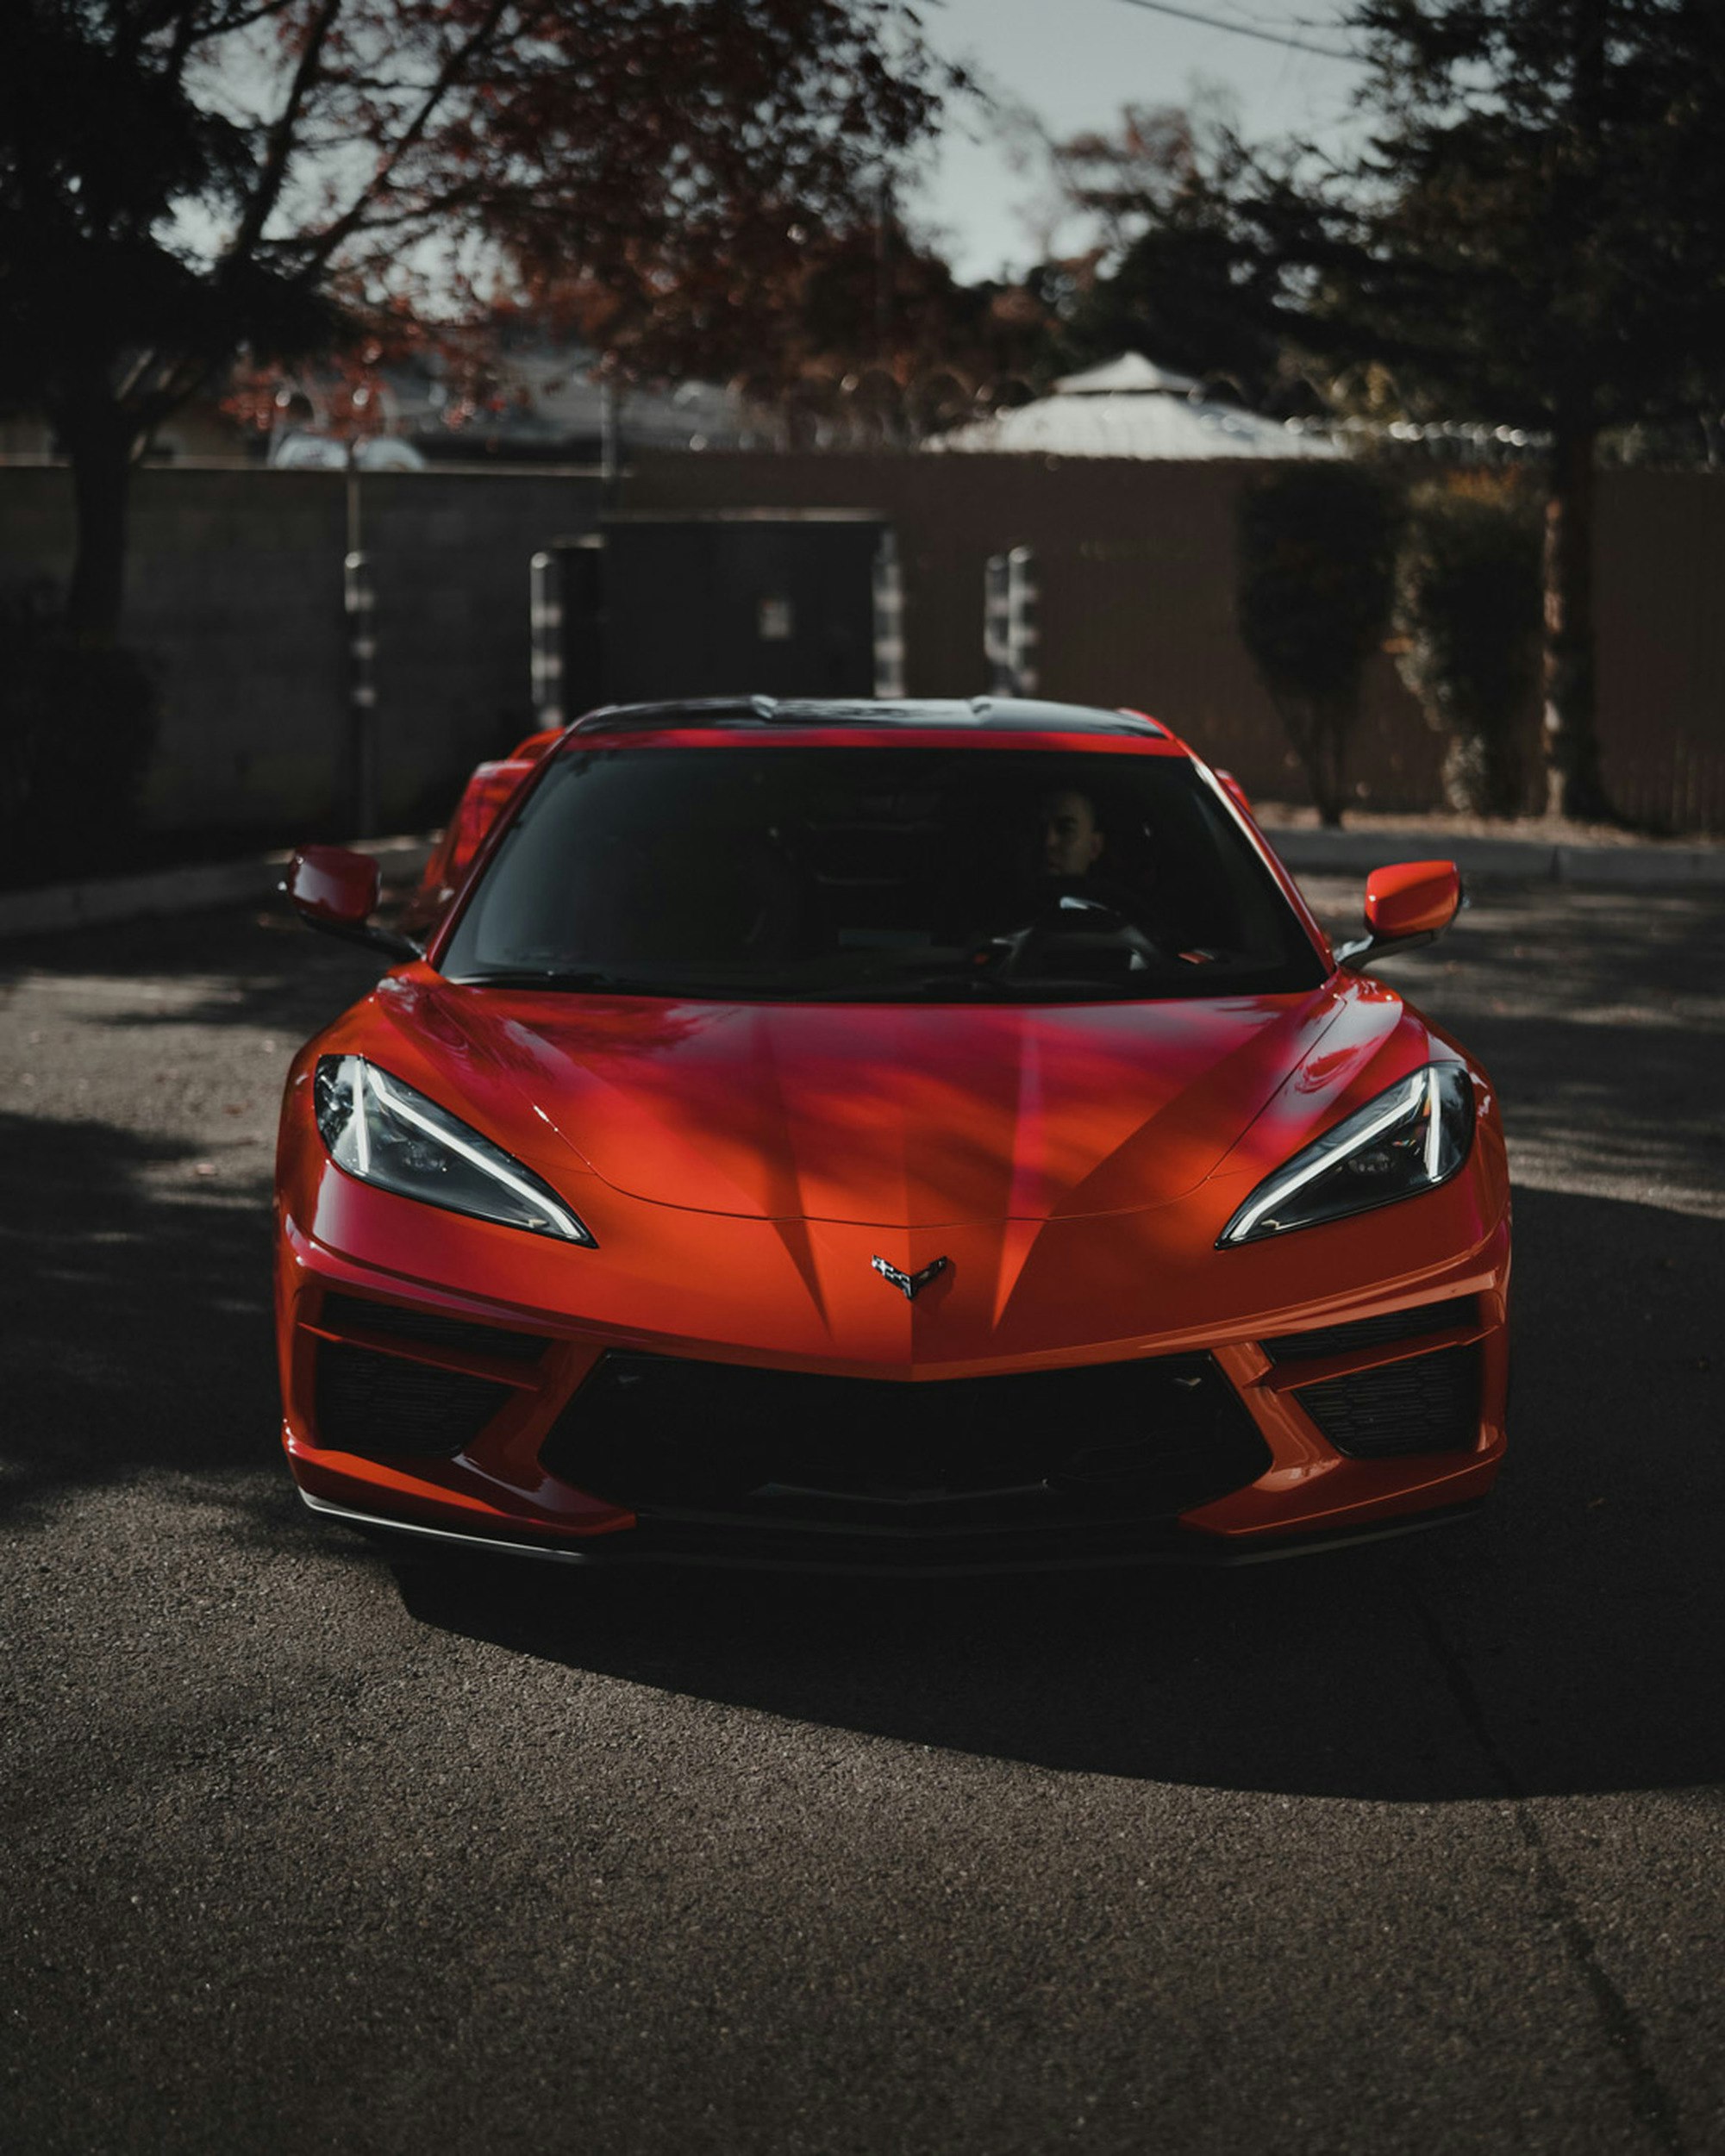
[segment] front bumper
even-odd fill
[[[1460,1516],[1486,1494],[1503,1454],[1509,1256],[1507,1199],[1488,1159],[1410,1205],[1239,1253],[1215,1253],[1212,1228],[1184,1213],[1054,1223],[1033,1253],[1046,1270],[1003,1297],[998,1229],[902,1234],[810,1223],[799,1250],[774,1222],[653,1215],[648,1233],[705,1238],[703,1259],[681,1297],[664,1284],[679,1268],[602,1231],[600,1253],[564,1248],[343,1182],[304,1228],[284,1207],[277,1275],[286,1447],[292,1474],[313,1509],[357,1525],[565,1562],[714,1564],[937,1575],[1142,1563],[1236,1563],[1322,1549]],[[724,1418],[697,1386],[671,1467],[630,1479],[628,1447],[582,1445],[609,1376],[636,1364],[688,1379],[702,1364],[766,1399],[776,1384],[831,1389],[782,1421],[795,1438],[843,1422],[830,1402],[863,1392],[894,1462],[872,1478],[853,1443],[775,1452],[757,1475],[678,1481],[684,1463],[718,1459],[757,1407]],[[916,1487],[896,1425],[941,1432],[964,1391],[991,1380],[1009,1397],[1053,1403],[1017,1432],[992,1480],[961,1447]],[[1103,1429],[1082,1387],[1055,1398],[1047,1380],[1109,1373],[1201,1383],[1209,1422],[1147,1412],[1127,1431]],[[911,1308],[869,1270],[871,1253],[911,1270],[947,1254],[951,1270]],[[1072,1455],[1127,1446],[1115,1484]],[[1155,1330],[1141,1330],[1147,1297],[1120,1283],[1159,1278]],[[1230,1318],[1205,1311],[1221,1282],[1238,1308]]]

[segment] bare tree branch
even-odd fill
[[[224,256],[230,261],[250,253],[278,200],[294,149],[294,131],[308,95],[317,77],[323,50],[345,0],[323,0],[302,49],[284,106],[267,133],[265,160],[255,192]]]
[[[477,27],[463,44],[451,49],[415,116],[403,130],[395,145],[346,212],[318,236],[307,258],[309,264],[328,265],[353,231],[373,220],[367,211],[388,191],[391,180],[409,153],[419,145],[438,109],[472,64],[490,46],[506,10],[508,0],[491,0]]]

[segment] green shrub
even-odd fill
[[[159,700],[154,684],[137,656],[109,643],[78,639],[66,628],[58,606],[45,587],[0,592],[0,884],[19,885],[67,876],[97,874],[122,865],[136,827],[136,804],[159,726]]]
[[[1406,646],[1397,659],[1401,672],[1434,728],[1446,737],[1444,788],[1451,807],[1485,816],[1513,816],[1524,806],[1528,743],[1537,685],[1541,604],[1541,533],[1537,507],[1513,490],[1437,484],[1416,494],[1397,575],[1397,628]]]
[[[1281,467],[1243,491],[1237,509],[1237,603],[1241,635],[1300,760],[1322,822],[1334,826],[1342,821],[1347,749],[1358,719],[1365,663],[1382,645],[1390,615],[1397,547],[1403,511],[1399,491],[1374,472],[1341,462],[1315,461]]]

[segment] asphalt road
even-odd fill
[[[1481,1052],[1506,1095],[1519,1190],[1514,1464],[1482,1519],[1445,1534],[1242,1573],[922,1584],[400,1565],[304,1515],[278,1462],[268,1308],[266,1197],[276,1096],[291,1046],[368,982],[365,956],[240,913],[0,947],[1,1568],[0,2146],[8,2150],[1136,2151],[1693,2151],[1725,2149],[1721,1546],[1725,1527],[1725,899],[1539,890],[1489,896],[1438,950],[1399,961],[1391,977]]]

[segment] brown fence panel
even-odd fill
[[[1241,643],[1234,609],[1234,503],[1262,466],[1237,461],[1191,464],[1008,456],[713,453],[640,455],[625,491],[629,508],[858,506],[880,510],[896,524],[905,566],[908,686],[913,694],[973,694],[986,684],[982,649],[983,564],[989,554],[1021,543],[1034,549],[1041,586],[1041,690],[1052,697],[1141,705],[1168,721],[1206,755],[1231,767],[1255,796],[1300,801],[1305,790],[1273,712]],[[1725,830],[1725,609],[1716,591],[1725,566],[1725,475],[1621,469],[1601,473],[1598,541],[1601,726],[1608,782],[1623,810],[1659,827]],[[1352,765],[1354,797],[1362,805],[1418,811],[1441,803],[1441,746],[1386,657],[1372,665]],[[1529,808],[1539,806],[1537,712],[1528,712]]]
[[[1601,474],[1596,575],[1602,745],[1608,791],[1622,811],[1654,828],[1725,832],[1725,475],[1625,468]]]
[[[1031,459],[1006,455],[717,454],[640,456],[624,492],[628,508],[866,506],[889,517],[897,530],[906,584],[907,688],[915,695],[974,695],[987,687],[982,643],[984,559],[1019,543],[1034,549],[1041,594],[1040,691],[1054,698],[1142,708],[1171,724],[1205,755],[1233,770],[1255,797],[1303,799],[1298,768],[1239,637],[1234,609],[1234,500],[1256,466]],[[1386,659],[1372,666],[1354,759],[1357,797],[1386,807],[1421,807],[1434,798],[1441,750]]]

